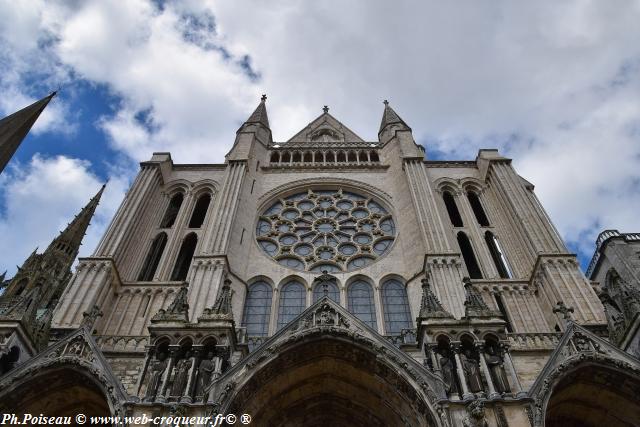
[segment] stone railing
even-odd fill
[[[507,333],[507,339],[511,347],[512,351],[543,350],[552,350],[556,348],[559,343],[562,333],[551,332],[547,333]]]
[[[98,346],[100,347],[103,352],[144,352],[149,342],[149,336],[127,336],[105,335],[99,335],[94,337]]]

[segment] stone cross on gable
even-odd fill
[[[573,307],[568,307],[561,301],[559,301],[553,309],[553,313],[561,313],[565,326],[571,321],[572,321],[572,317],[571,315],[574,311]]]

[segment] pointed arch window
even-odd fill
[[[171,228],[174,224],[184,199],[184,195],[180,192],[173,196],[170,200],[169,204],[166,211],[161,223],[160,228]]]
[[[480,226],[487,227],[490,225],[488,219],[478,196],[475,192],[469,191],[467,194],[467,198],[470,204],[473,211],[475,217],[477,221]]]
[[[502,250],[495,235],[488,230],[485,234],[485,240],[490,252],[492,258],[500,277],[507,279],[512,277],[512,274],[507,264],[506,259]]]
[[[459,211],[454,198],[450,192],[444,191],[442,196],[451,222],[454,227],[462,227],[463,223],[462,218]]]
[[[482,279],[482,276],[480,268],[475,257],[471,243],[465,233],[459,232],[457,235],[457,240],[466,266],[469,274],[469,277],[473,279]]]
[[[362,321],[373,329],[377,329],[377,324],[373,291],[371,285],[363,280],[356,280],[349,286],[347,294],[348,304],[348,310]]]
[[[300,314],[306,308],[306,287],[297,281],[290,281],[283,286],[280,292],[278,319],[278,330],[279,330]]]
[[[171,281],[184,281],[186,278],[197,243],[197,237],[195,233],[190,233],[184,239],[179,252],[171,277]]]
[[[339,304],[340,302],[340,295],[338,287],[334,279],[326,282],[327,288],[327,296],[333,301]],[[324,295],[324,290],[323,283],[317,283],[313,289],[313,303],[319,301]]]
[[[200,196],[197,201],[194,208],[189,224],[189,228],[200,228],[202,225],[206,216],[211,200],[211,194],[207,193]]]
[[[403,329],[408,329],[412,327],[411,317],[409,304],[405,286],[398,280],[392,279],[384,282],[382,286],[383,307],[385,326],[385,333],[388,335],[400,335]]]
[[[271,311],[272,297],[272,289],[270,285],[263,281],[258,281],[249,286],[245,302],[242,325],[246,328],[247,336],[260,337],[268,336]]]
[[[167,242],[167,235],[165,232],[161,232],[156,236],[152,242],[148,253],[138,277],[138,281],[152,281],[156,272],[158,266]]]

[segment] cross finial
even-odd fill
[[[388,107],[389,101],[385,99],[383,102],[383,103],[386,107],[387,105]]]
[[[572,320],[571,314],[569,314],[575,312],[574,311],[573,307],[568,307],[561,301],[557,302],[555,309],[554,307],[553,309],[553,313],[561,313],[565,322],[571,320]]]
[[[261,97],[261,101],[264,102],[267,100],[267,95],[265,94],[264,93]]]
[[[323,108],[324,113],[328,113],[329,109],[329,108],[326,104]]]

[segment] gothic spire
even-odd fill
[[[257,123],[262,125],[268,129],[270,129],[270,127],[266,107],[266,102],[267,96],[262,94],[261,100],[258,106],[245,123],[246,124]]]
[[[63,251],[67,254],[72,262],[77,255],[83,238],[94,214],[97,206],[104,191],[106,184],[105,184],[80,212],[56,238],[55,238],[44,253],[58,249]]]
[[[32,104],[0,120],[0,173],[2,172],[39,116],[50,101],[57,94],[53,91],[51,94]]]
[[[492,310],[491,310],[484,301],[482,297],[472,285],[469,278],[465,277],[463,279],[466,297],[464,302],[465,310],[465,317],[488,317],[501,316]]]
[[[198,322],[210,320],[233,320],[232,303],[232,293],[230,285],[232,280],[225,279],[220,293],[217,298],[212,308],[204,308],[202,315],[198,318]]]
[[[422,281],[422,291],[423,291],[420,311],[419,314],[419,318],[452,318],[453,316],[445,310],[436,296],[431,290],[429,280],[429,273],[427,272],[424,279]]]
[[[392,124],[400,124],[404,126],[411,131],[411,128],[399,116],[389,105],[389,102],[386,100],[383,101],[384,105],[385,105],[380,127],[378,135],[380,135],[384,129],[388,126]]]

